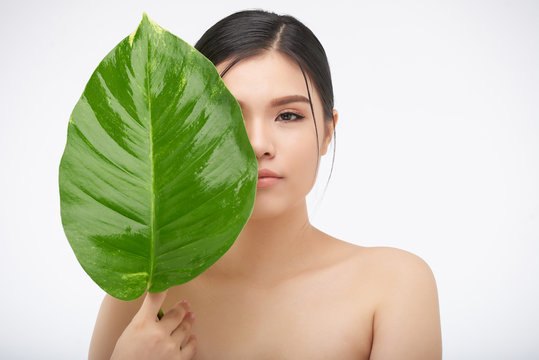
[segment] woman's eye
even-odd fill
[[[303,118],[305,117],[298,114],[290,112],[286,112],[279,115],[279,118],[286,121],[291,121],[298,120]]]

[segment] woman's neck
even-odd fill
[[[276,216],[263,218],[251,217],[233,245],[214,265],[207,270],[207,275],[214,276],[224,279],[252,281],[263,284],[275,284],[287,279],[305,268],[307,259],[305,255],[308,251],[312,251],[316,241],[315,230],[309,222],[305,200],[297,205]]]

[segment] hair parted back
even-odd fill
[[[275,13],[257,9],[258,10],[245,10],[234,13],[220,20],[207,30],[197,42],[194,47],[205,56],[216,66],[224,61],[232,60],[220,75],[223,77],[230,68],[243,59],[260,54],[266,51],[275,50],[287,55],[297,62],[303,74],[305,80],[316,132],[318,148],[318,133],[306,72],[319,94],[322,102],[324,120],[335,125],[333,114],[334,102],[334,96],[329,65],[324,48],[311,30],[293,16],[287,15],[279,15]],[[336,134],[334,130],[334,143],[333,160],[330,175],[333,169]]]

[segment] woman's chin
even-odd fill
[[[254,207],[249,220],[261,220],[266,219],[273,218],[283,213],[285,209],[281,203],[275,199],[267,199],[270,201],[263,201],[263,199],[256,198],[255,202]]]
[[[291,195],[293,194],[288,194],[288,196],[277,196],[273,195],[266,197],[257,194],[253,210],[249,219],[254,221],[275,218],[286,214],[289,217],[297,211],[302,211],[305,204],[305,196],[296,198]]]

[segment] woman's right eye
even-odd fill
[[[304,118],[304,116],[291,112],[283,112],[285,113],[281,113],[278,117],[287,122],[290,121],[300,120],[300,119]],[[293,118],[294,117],[296,118]]]

